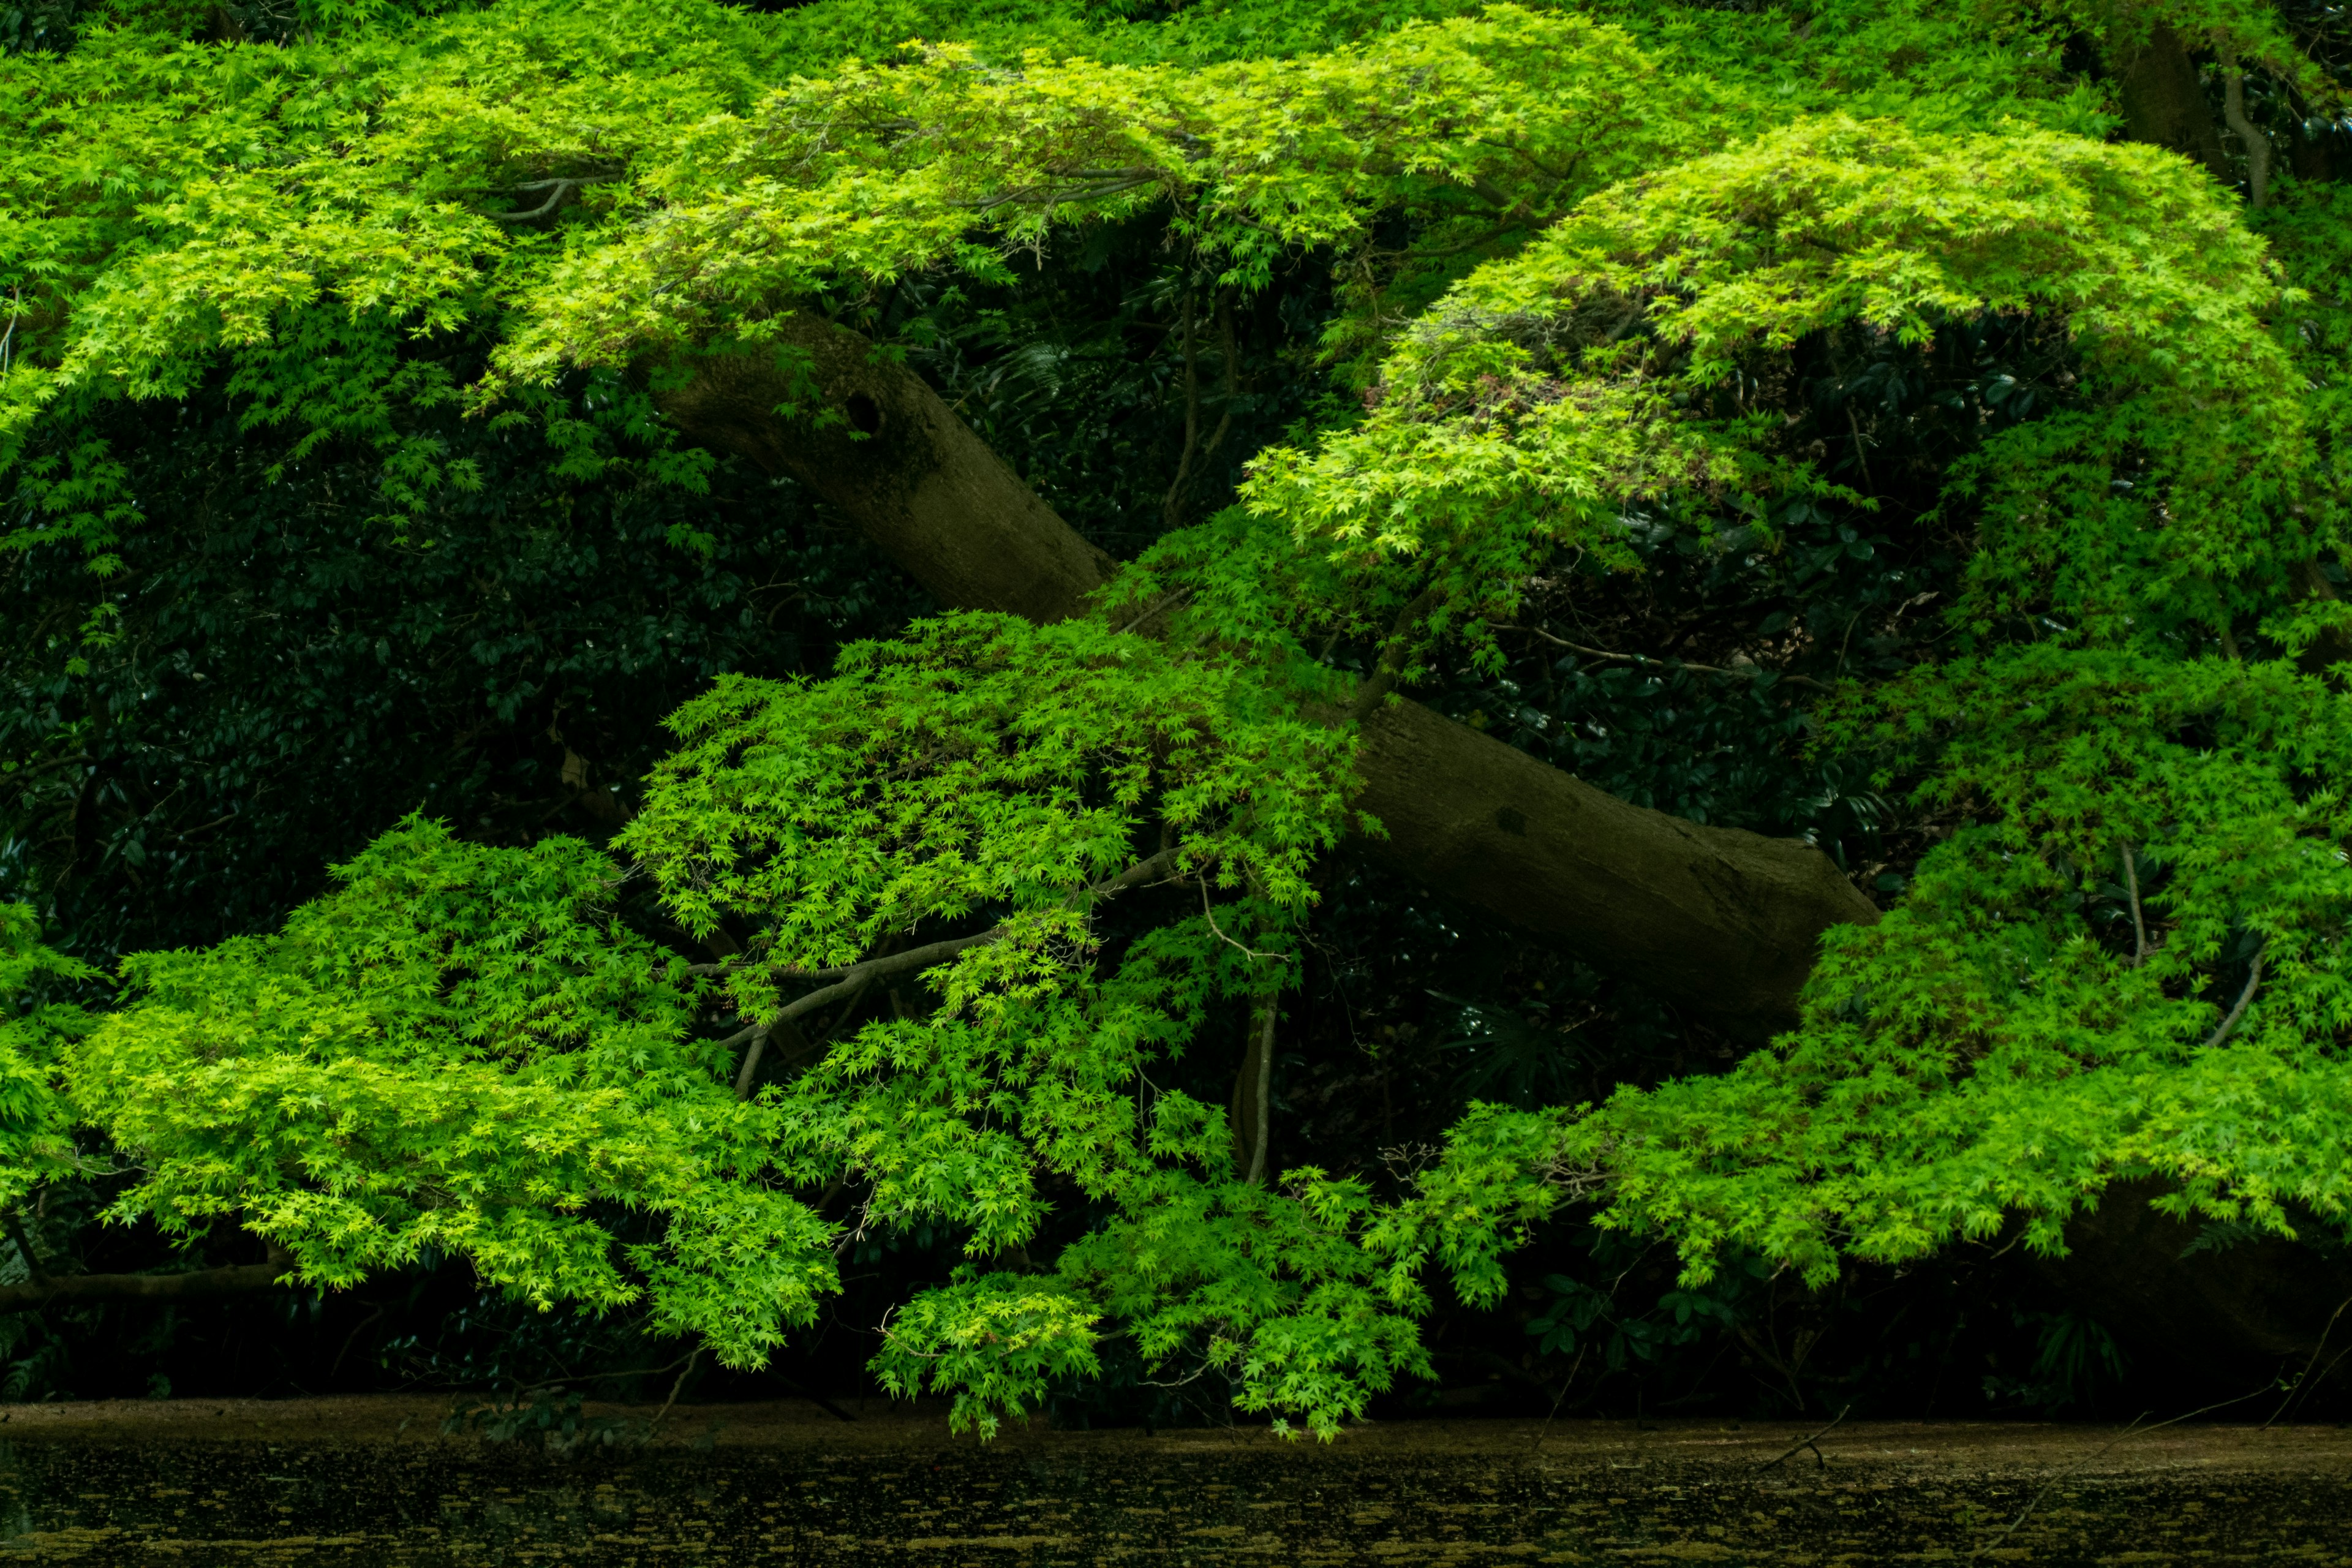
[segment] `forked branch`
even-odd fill
[[[1001,941],[1010,932],[1010,924],[1001,923],[984,931],[831,969],[803,972],[790,976],[798,979],[825,979],[833,982],[793,1000],[768,1017],[719,1042],[721,1049],[750,1042],[735,1087],[739,1099],[750,1097],[767,1037],[777,1028],[839,999],[858,995],[876,981],[931,967],[971,949]],[[1165,875],[1174,863],[1177,850],[1171,847],[1084,890],[1097,900],[1109,898],[1139,883]],[[717,966],[695,966],[705,973]]]
[[[555,177],[521,184],[515,187],[518,193],[548,192],[539,206],[525,211],[484,214],[494,221],[513,224],[530,222],[552,215],[575,192],[584,186],[615,181],[623,177],[619,172],[607,172],[589,175]]]

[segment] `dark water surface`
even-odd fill
[[[2197,1428],[2127,1436],[2087,1427],[1874,1426],[1838,1429],[1810,1452],[1766,1468],[1803,1429],[1684,1423],[1640,1432],[1624,1423],[1419,1422],[1366,1429],[1328,1447],[1277,1443],[1258,1433],[1011,1433],[990,1447],[949,1438],[938,1419],[883,1414],[847,1426],[797,1412],[701,1410],[673,1418],[654,1446],[564,1458],[436,1436],[439,1412],[412,1402],[289,1403],[156,1411],[121,1405],[12,1411],[0,1430],[0,1563],[425,1565],[887,1564],[1035,1568],[1068,1564],[1891,1563],[1970,1561],[2039,1563],[2352,1563],[2352,1433]]]

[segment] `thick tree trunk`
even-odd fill
[[[1506,744],[1409,701],[1390,701],[1364,725],[1362,806],[1385,826],[1370,852],[1441,892],[1566,946],[1604,969],[1635,977],[1668,1000],[1754,1034],[1787,1022],[1827,926],[1874,921],[1878,912],[1814,847],[1697,824],[1625,804]],[[748,360],[702,360],[690,384],[658,395],[664,410],[695,438],[796,478],[847,516],[945,605],[1004,610],[1045,622],[1078,614],[1114,564],[1081,539],[963,425],[926,384],[848,331],[808,321],[789,340],[813,361],[822,399],[842,420],[826,429],[773,413],[788,395],[784,376]]]
[[[1662,997],[1748,1034],[1793,1022],[1797,994],[1818,955],[1821,933],[1832,924],[1874,922],[1879,912],[1819,849],[1801,842],[1700,824],[1631,805],[1415,702],[1387,703],[1365,722],[1359,766],[1366,784],[1356,804],[1387,829],[1370,852],[1435,889],[1563,944],[1605,969],[1633,978]]]
[[[866,339],[814,318],[801,317],[787,329],[786,347],[808,356],[834,422],[818,428],[811,419],[786,419],[773,411],[791,397],[791,384],[781,369],[749,358],[705,357],[693,362],[694,379],[681,389],[656,394],[662,410],[704,445],[742,455],[771,473],[789,473],[858,526],[947,607],[1002,609],[1039,622],[1066,618],[1081,610],[1085,595],[1106,581],[1116,563],[1078,537],[915,374],[878,355]]]
[[[2223,151],[2216,121],[2183,40],[2168,25],[2158,23],[2141,44],[2118,47],[2106,63],[2116,81],[2128,139],[2169,148],[2200,162],[2225,186],[2236,183]]]

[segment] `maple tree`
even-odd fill
[[[611,840],[478,841],[424,816],[393,824],[274,933],[121,958],[112,991],[9,915],[3,1203],[103,1175],[110,1216],[193,1237],[226,1219],[275,1248],[267,1276],[331,1289],[437,1256],[531,1303],[646,1304],[651,1325],[755,1365],[817,1310],[853,1238],[947,1226],[962,1261],[895,1310],[874,1372],[894,1392],[941,1391],[984,1430],[1127,1341],[1154,1372],[1226,1379],[1235,1405],[1328,1434],[1430,1359],[1417,1330],[1433,1283],[1490,1304],[1531,1229],[1571,1209],[1673,1246],[1693,1289],[1735,1255],[1814,1283],[2021,1226],[2042,1252],[2118,1184],[2158,1180],[2168,1212],[2284,1234],[2347,1218],[2345,699],[2342,235],[2326,34],[2270,5],[1227,5],[1170,11],[818,4],[783,13],[512,0],[478,8],[311,7],[233,25],[124,6],[0,61],[0,281],[10,292],[0,424],[16,559],[74,562],[80,601],[39,646],[60,692],[109,668],[157,485],[137,467],[140,412],[217,403],[280,483],[333,464],[361,529],[429,560],[454,500],[496,489],[470,432],[526,433],[561,483],[669,496],[664,546],[688,558],[733,547],[688,500],[750,471],[792,480],[909,574],[938,611],[848,645],[818,678],[726,674],[674,714],[675,749],[605,804]],[[1271,1077],[1331,857],[1344,846],[1674,1001],[1750,1049],[1730,1068],[1580,1098],[1475,1099],[1417,1169],[1282,1163]],[[1909,837],[1864,868],[1821,815],[1703,807],[1689,746],[1661,731],[1681,794],[1629,801],[1558,764],[1612,739],[1517,701],[1532,639],[1560,681],[1708,692],[1689,709],[1901,802]],[[1045,279],[1099,272],[1117,246],[1153,254],[1182,435],[1157,514],[1081,530],[1053,500],[1105,491],[992,448],[1087,413],[1039,366],[1122,357],[1124,317],[1080,353]],[[1589,632],[1663,580],[1696,584],[1675,647],[1605,647]],[[984,342],[998,378],[1030,364],[1037,406],[963,418],[942,365]],[[1276,330],[1293,387],[1285,421],[1250,435],[1243,336]],[[95,721],[48,719],[7,765],[26,782],[78,776]],[[1164,1079],[1232,1034],[1226,1103]],[[23,1301],[64,1288],[19,1241]]]

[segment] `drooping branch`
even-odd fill
[[[1878,911],[1814,846],[1690,822],[1626,804],[1508,745],[1410,701],[1391,699],[1365,716],[1358,766],[1367,786],[1356,804],[1383,827],[1363,848],[1430,887],[1643,984],[1665,998],[1753,1033],[1787,1023],[1828,926],[1875,921]],[[819,396],[843,418],[824,428],[774,414],[789,394],[782,374],[745,360],[698,359],[691,384],[657,395],[664,410],[697,439],[801,479],[847,516],[945,605],[1007,611],[1043,622],[1076,616],[1114,568],[1108,557],[1087,543],[971,432],[916,374],[879,357],[864,338],[818,321],[791,326],[787,340],[809,356]]]

